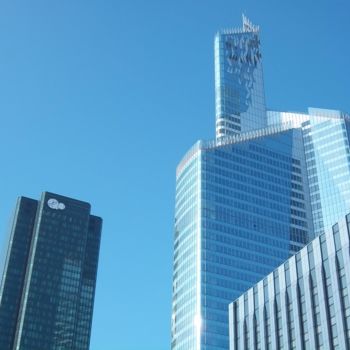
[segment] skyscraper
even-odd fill
[[[331,228],[317,237],[293,257],[289,259],[261,281],[238,298],[234,303],[230,304],[230,350],[249,349],[350,349],[350,301],[349,297],[350,281],[350,272],[348,268],[350,262],[349,241],[350,215],[346,215]]]
[[[215,38],[216,139],[212,141],[198,141],[187,153],[178,165],[176,179],[172,320],[172,350],[221,350],[229,348],[228,325],[228,310],[229,298],[235,299],[305,245],[313,237],[349,211],[346,195],[350,189],[348,172],[350,171],[348,138],[347,115],[334,111],[309,109],[309,114],[267,111],[265,104],[259,29],[243,16],[243,28],[220,31]]]
[[[177,170],[174,252],[172,335],[172,349],[186,349],[207,350],[228,349],[228,305],[231,299],[237,297],[307,243],[312,226],[310,202],[302,135],[301,130],[291,128],[289,124],[272,125],[268,127],[264,96],[259,34],[259,29],[244,18],[243,29],[224,30],[215,37],[216,107],[216,141],[199,141],[184,157]]]
[[[51,350],[62,349],[87,350],[89,347],[96,279],[102,222],[101,218],[90,215],[90,204],[44,191],[39,201],[23,197],[18,199],[14,217],[5,265],[0,288],[0,349],[5,350]]]

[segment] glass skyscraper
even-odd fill
[[[312,224],[308,181],[303,143],[303,135],[300,129],[292,128],[290,123],[268,125],[264,95],[259,35],[259,29],[243,17],[243,29],[224,30],[215,37],[216,111],[216,141],[199,141],[184,157],[177,170],[174,251],[172,333],[172,350],[211,350],[228,349],[229,344],[228,329],[228,304],[242,293],[302,247],[309,241]]]
[[[228,304],[273,270],[331,224],[350,211],[346,195],[350,188],[350,173],[347,115],[334,111],[310,109],[308,114],[266,111],[259,33],[259,28],[243,16],[243,28],[220,31],[215,38],[215,87],[216,109],[216,139],[211,141],[198,141],[187,153],[177,167],[174,243],[172,321],[172,350],[227,350],[229,346],[228,325]]]
[[[0,350],[56,350],[60,349],[89,350],[90,337],[102,223],[101,218],[90,215],[90,204],[44,191],[39,201],[23,197],[19,198],[16,207],[0,289]]]
[[[342,350],[350,348],[350,301],[349,297],[350,283],[350,271],[348,267],[350,262],[349,241],[350,215],[346,215],[331,228],[317,237],[299,252],[246,292],[230,305],[230,350],[251,349],[314,349],[323,350],[327,349]]]

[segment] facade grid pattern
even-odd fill
[[[312,225],[310,209],[308,206],[307,177],[302,149],[302,136],[300,131],[292,129],[257,138],[253,135],[251,140],[229,143],[214,147],[210,144],[200,143],[185,156],[185,161],[180,163],[177,175],[175,220],[173,292],[172,338],[172,350],[184,349],[218,350],[227,349],[229,345],[228,322],[228,306],[230,302],[300,249],[309,241],[309,232]]]
[[[350,301],[349,297],[350,279],[350,271],[346,268],[350,262],[349,244],[350,224],[350,214],[324,233],[317,237],[295,255],[266,277],[242,295],[229,306],[230,328],[230,350],[263,349],[321,349],[349,349],[350,341]],[[255,327],[245,327],[253,322]]]
[[[44,191],[39,201],[23,197],[19,198],[14,219],[0,291],[0,350],[36,350],[40,349],[51,350],[88,350],[90,339],[98,260],[102,223],[101,218],[90,215],[90,204]]]
[[[262,63],[259,34],[259,28],[243,16],[243,28],[218,31],[215,40],[215,81],[216,139],[207,141],[198,141],[186,154],[177,167],[173,281],[172,334],[172,350],[227,350],[229,346],[228,305],[292,255],[296,253],[314,237],[321,234],[341,217],[350,212],[350,177],[349,116],[339,111],[309,108],[308,113],[267,111],[265,104]],[[342,344],[336,329],[322,330],[321,321],[327,318],[333,322],[333,304],[327,290],[320,290],[320,273],[310,271],[310,280],[305,280],[303,262],[298,254],[296,264],[286,264],[286,280],[277,273],[263,282],[262,291],[254,290],[253,299],[247,296],[242,305],[235,304],[234,309],[240,320],[234,326],[237,344],[246,349],[301,349],[301,344],[310,349],[326,347],[325,340],[331,335],[333,348]],[[325,262],[322,281],[334,285]],[[331,301],[327,308],[320,307],[325,300]],[[245,317],[246,310],[253,311],[253,317]],[[341,291],[346,296],[347,288]],[[310,320],[310,309],[314,316]],[[316,338],[313,330],[316,324]],[[299,304],[295,309],[295,299]]]

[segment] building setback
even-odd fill
[[[349,349],[350,343],[350,301],[349,297],[350,281],[350,258],[349,249],[350,213],[330,229],[316,238],[299,252],[241,296],[229,306],[230,326],[230,350],[257,349],[320,349]]]
[[[0,350],[49,350],[60,349],[89,350],[90,337],[102,222],[101,218],[90,215],[90,204],[44,191],[39,201],[23,197],[19,198],[16,207],[0,289]]]
[[[228,305],[318,235],[322,233],[341,217],[350,212],[350,118],[348,114],[338,111],[310,108],[308,113],[295,113],[266,110],[259,28],[243,16],[243,28],[220,30],[215,38],[215,80],[216,136],[213,141],[198,141],[185,155],[177,167],[174,242],[172,320],[172,350],[225,350],[229,349]]]
[[[174,250],[172,332],[172,350],[227,350],[229,346],[228,317],[228,304],[310,241],[309,233],[313,232],[308,182],[302,132],[287,125],[268,125],[264,100],[259,35],[259,29],[244,18],[243,29],[221,31],[215,39],[216,61],[217,129],[216,139],[212,141],[198,141],[177,166]]]

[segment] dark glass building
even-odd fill
[[[98,259],[102,224],[102,219],[90,214],[91,204],[44,191],[39,201],[23,197],[19,198],[16,207],[0,289],[0,350],[54,350],[63,349],[85,350],[89,348]]]

